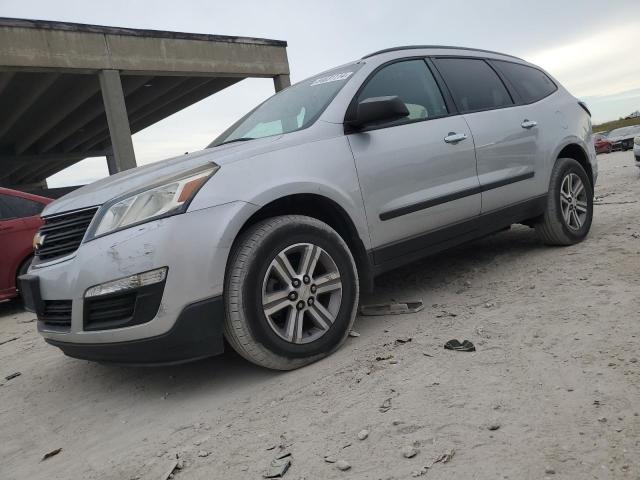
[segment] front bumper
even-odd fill
[[[100,362],[130,365],[154,365],[182,363],[219,354],[224,351],[223,333],[222,329],[224,312],[223,300],[221,296],[190,304],[184,308],[171,329],[167,333],[155,337],[125,342],[91,344],[66,342],[49,339],[45,339],[48,343],[61,349],[65,355],[75,358]]]
[[[612,149],[615,151],[620,151],[620,150],[624,151],[629,150],[633,147],[634,143],[633,142],[633,138],[629,139],[625,139],[613,142],[612,143]]]
[[[222,333],[223,315],[218,307],[197,305],[215,298],[221,298],[227,258],[235,236],[243,223],[258,208],[245,202],[232,202],[227,204],[181,214],[144,224],[83,243],[71,258],[33,266],[28,275],[37,286],[37,294],[29,293],[37,313],[38,301],[59,308],[59,304],[66,304],[70,321],[63,327],[39,318],[38,330],[48,343],[58,346],[69,356],[119,363],[138,363],[177,362],[222,352]],[[87,310],[89,305],[84,296],[89,287],[162,267],[169,267],[159,303],[151,314],[141,322],[113,323],[103,328],[87,324]],[[190,341],[184,332],[193,326],[196,337]],[[194,312],[201,312],[202,325],[192,319]],[[208,349],[197,343],[198,337],[205,339]],[[185,315],[190,319],[181,326]],[[179,343],[175,348],[169,348],[173,342]],[[144,353],[137,355],[136,350]]]

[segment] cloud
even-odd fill
[[[68,186],[82,185],[93,182],[108,175],[108,169],[105,157],[95,157],[85,159],[55,174],[47,179],[47,183],[48,187],[52,188]]]
[[[640,78],[640,62],[633,60],[638,58],[637,52],[640,41],[640,21],[621,25],[616,24],[604,30],[590,34],[576,41],[559,46],[538,51],[525,56],[527,60],[544,68],[557,78],[575,95],[580,97],[597,95],[605,96],[636,88]]]

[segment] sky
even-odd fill
[[[640,109],[640,0],[537,0],[530,2],[499,0],[396,1],[326,0],[319,2],[264,0],[187,0],[175,1],[110,0],[103,2],[83,0],[0,0],[0,16],[75,22],[114,26],[269,38],[287,41],[292,83],[321,71],[361,57],[376,50],[400,45],[423,44],[453,45],[494,50],[518,56],[545,68],[574,95],[586,101],[592,110],[594,124],[615,119]],[[203,148],[229,125],[274,92],[271,79],[247,79],[134,135],[133,140],[137,160],[140,165]],[[85,160],[49,178],[49,187],[84,184],[108,175],[104,157]]]

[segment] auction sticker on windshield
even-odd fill
[[[325,77],[318,78],[309,85],[314,86],[331,82],[345,80],[354,73],[352,72],[344,72],[342,73],[336,74]]]

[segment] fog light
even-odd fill
[[[85,298],[105,295],[137,288],[162,282],[166,279],[167,267],[157,269],[137,274],[121,279],[115,280],[91,287],[85,292]]]

